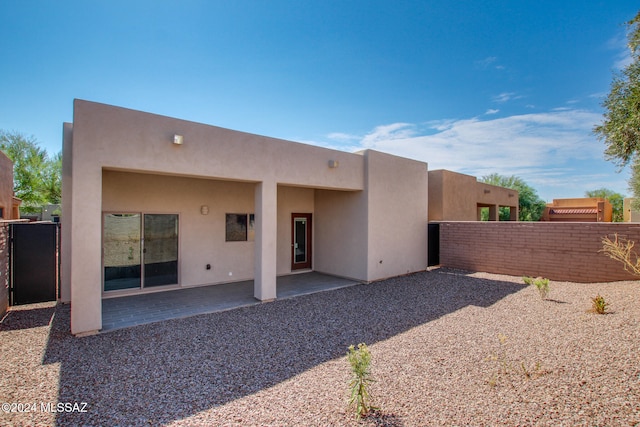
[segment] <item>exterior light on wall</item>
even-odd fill
[[[508,197],[511,197],[509,198],[516,196],[512,193],[510,193],[509,192]]]
[[[209,207],[206,205],[202,205],[200,211],[202,215],[208,215],[209,211]]]
[[[181,135],[175,134],[174,136],[173,143],[176,145],[182,145],[183,143],[183,135]]]
[[[491,191],[487,189],[485,189],[484,192],[484,194],[489,194]]]
[[[328,164],[329,168],[338,168],[339,164],[339,162],[335,160],[329,160]]]

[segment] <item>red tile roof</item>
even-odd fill
[[[557,214],[561,215],[566,214],[597,214],[597,208],[553,208],[548,212],[551,214]]]

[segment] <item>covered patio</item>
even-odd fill
[[[105,299],[102,300],[102,332],[177,318],[181,318],[220,311],[262,303],[254,297],[254,280],[246,281],[174,290],[170,291]],[[355,285],[361,282],[315,272],[302,273],[277,277],[277,299],[283,299]]]

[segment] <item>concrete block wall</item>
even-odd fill
[[[0,320],[4,317],[8,309],[9,268],[9,232],[10,230],[9,223],[0,223]]]
[[[640,224],[622,223],[484,222],[440,222],[440,265],[453,268],[519,276],[542,276],[552,280],[582,282],[605,282],[623,280],[640,280],[624,270],[622,264],[610,259],[600,251],[602,247],[601,239],[605,236],[612,236],[617,233],[620,237],[638,242],[636,247],[640,255]]]

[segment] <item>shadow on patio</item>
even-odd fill
[[[57,413],[57,425],[158,425],[181,419],[270,387],[327,361],[345,356],[348,345],[363,342],[371,345],[470,305],[488,307],[505,297],[522,289],[521,285],[432,271],[356,286],[215,313],[128,328],[85,338],[74,338],[69,334],[69,306],[58,306],[43,363],[60,363],[59,402],[88,402],[88,413]]]
[[[231,283],[189,288],[131,296],[103,299],[102,306],[103,332],[161,321],[217,312],[240,307],[254,305],[262,303],[253,297],[254,291],[254,284],[253,280]],[[351,280],[314,272],[282,276],[277,278],[277,299],[283,299],[318,292],[326,291],[354,285],[359,282]]]

